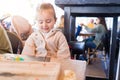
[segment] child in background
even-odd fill
[[[68,45],[65,37],[62,32],[56,29],[54,29],[54,25],[56,22],[56,16],[54,8],[50,3],[42,3],[40,6],[39,4],[36,10],[36,18],[39,29],[38,31],[32,33],[26,41],[25,44],[22,54],[33,56],[40,57],[50,57],[63,59],[70,58],[70,53]]]
[[[93,29],[95,25],[94,23],[94,19],[90,19],[89,23],[86,25],[90,28]]]
[[[57,27],[58,29],[62,29],[61,30],[64,34],[64,16],[63,14],[60,18],[60,21]]]

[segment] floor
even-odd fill
[[[103,80],[107,78],[106,71],[105,70],[107,70],[107,63],[106,62],[107,59],[105,59],[105,57],[104,58],[102,52],[98,52],[98,54],[97,54],[97,59],[92,64],[89,64],[87,65],[86,76],[88,78],[86,80],[99,80],[99,79],[90,79],[90,78],[100,78],[100,80]],[[89,79],[88,79],[89,78]]]

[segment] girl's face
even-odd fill
[[[99,24],[100,23],[100,19],[98,17],[96,20],[96,24]]]
[[[40,32],[41,31],[45,33],[47,33],[53,28],[56,21],[55,17],[54,19],[54,14],[48,10],[43,10],[45,11],[41,11],[41,12],[37,14],[37,19]]]

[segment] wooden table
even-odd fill
[[[85,33],[81,32],[79,35],[81,36],[85,36],[89,37],[90,36],[94,36],[95,34],[94,33],[90,33],[86,32]]]
[[[4,63],[4,61],[0,59],[0,64],[1,62],[2,68],[1,67],[0,72],[2,72],[7,71],[3,69],[7,68],[7,65],[9,64],[9,66],[13,66],[14,67],[9,68],[8,70],[13,70],[11,68],[12,68],[13,68],[14,71],[11,71],[16,73],[25,72],[22,74],[18,75],[12,74],[11,72],[11,76],[9,73],[9,75],[2,73],[2,75],[0,74],[0,80],[49,80],[53,80],[54,79],[53,78],[50,79],[50,77],[47,79],[42,79],[39,77],[35,75],[37,73],[38,74],[39,74],[38,71],[40,72],[41,69],[39,69],[39,66],[41,63],[41,61],[36,61],[39,59],[35,59],[37,60],[30,58],[32,59],[28,58],[28,61],[26,57],[26,60],[22,62],[10,61],[5,61]],[[86,64],[86,62],[85,61],[71,60],[72,59],[67,60],[59,59],[61,60],[55,59],[51,59],[50,62],[44,62],[44,63],[48,64],[49,67],[51,63],[54,64],[54,63],[56,64],[60,64],[60,74],[56,74],[60,76],[59,77],[58,79],[56,78],[55,77],[54,80],[63,80],[65,70],[72,70],[74,73],[75,71],[75,73],[77,80],[85,80]],[[33,64],[37,66],[38,69],[34,68],[32,68],[31,70],[27,69],[29,68],[28,65],[33,65]],[[54,68],[56,68],[56,71],[59,72],[59,66],[54,66],[49,69],[52,70],[52,69],[55,70]],[[27,76],[29,75],[24,74],[25,73],[29,73],[26,71],[32,71],[32,73],[35,73],[34,75],[33,75]],[[14,68],[15,68],[18,67],[19,64],[21,66],[17,72],[16,72]],[[42,68],[43,72],[46,72],[43,70]],[[10,64],[9,63],[11,63],[13,64]],[[43,60],[42,62],[43,64]],[[31,60],[33,61],[30,61]]]
[[[57,62],[56,61],[61,63],[61,72],[59,80],[63,80],[63,76],[65,75],[63,75],[65,70],[71,70],[75,72],[77,79],[78,80],[85,80],[86,64],[86,61],[74,60],[57,60],[59,61],[55,60],[51,60],[53,61]]]
[[[84,37],[82,38],[85,39],[91,36],[95,36],[95,34],[93,33],[86,32],[82,32],[78,35],[80,36]]]

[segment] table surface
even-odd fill
[[[78,35],[83,36],[94,36],[95,34],[94,33],[84,32],[80,32],[80,34]]]
[[[64,71],[67,70],[71,70],[75,72],[77,79],[78,80],[85,80],[86,64],[86,61],[74,60],[59,60],[58,62],[62,63],[61,64],[61,72],[59,80],[64,80],[62,79],[63,77]],[[53,59],[53,61],[54,61],[54,60]],[[55,61],[56,63],[56,60]]]
[[[86,66],[86,61],[74,60],[70,60],[72,59],[67,60],[61,59],[63,60],[59,59],[51,59],[50,62],[55,63],[53,62],[61,64],[60,65],[60,69],[59,80],[63,80],[65,70],[72,70],[74,73],[75,71],[75,73],[77,80],[85,80]],[[40,77],[30,76],[22,76],[25,74],[21,75],[12,75],[12,77],[8,75],[4,74],[3,74],[1,75],[0,76],[0,80],[53,80],[51,79],[40,79]],[[38,60],[37,58],[36,61],[35,61],[35,59],[29,58],[28,56],[28,61],[29,65],[31,62],[31,64],[36,63],[36,62],[37,61],[37,62],[41,62],[40,60],[38,61]],[[27,60],[25,61],[23,61],[23,65],[24,67],[24,63],[27,64],[26,62]],[[0,58],[0,61],[3,65],[3,62]],[[5,64],[10,62],[8,61],[7,60]],[[16,64],[16,61],[12,61],[13,64],[15,62]],[[5,70],[0,69],[3,71]],[[47,63],[49,62],[44,62]],[[24,70],[23,68],[22,70]],[[26,69],[25,71],[27,71]],[[33,61],[30,61],[31,60]]]

